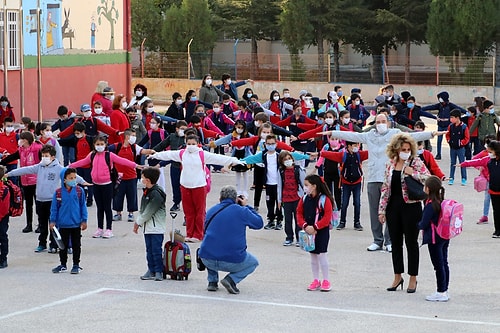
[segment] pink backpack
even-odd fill
[[[210,169],[205,165],[205,161],[204,154],[202,150],[201,151],[200,149],[199,154],[202,164],[202,166],[205,172],[206,183],[207,183],[206,187],[207,193],[209,193],[211,189],[211,176]],[[185,153],[185,149],[181,149],[179,155],[180,153],[180,158],[182,161],[183,154]]]
[[[462,232],[463,224],[463,204],[459,203],[454,200],[447,199],[442,201],[441,206],[441,213],[438,221],[437,226],[431,223],[432,231],[432,239],[433,245],[435,242],[435,232],[443,239],[448,240],[458,235]]]

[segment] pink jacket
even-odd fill
[[[105,156],[105,152],[100,153],[96,153],[93,161],[93,165],[91,166],[91,158],[92,152],[83,159],[75,162],[69,165],[69,167],[74,168],[82,167],[85,168],[91,167],[91,173],[93,183],[98,185],[102,185],[109,184],[111,180],[109,169],[106,163]],[[127,167],[134,168],[136,167],[136,163],[124,158],[120,157],[115,154],[110,152],[110,157],[111,167],[113,167],[114,163]]]
[[[202,120],[202,127],[215,132],[221,136],[225,135],[224,134],[213,122],[209,117],[205,116]]]
[[[489,161],[491,160],[489,156],[481,157],[482,153],[480,153],[475,156],[474,156],[472,160],[467,160],[461,163],[460,162],[461,167],[474,167],[479,169],[480,170],[480,174],[484,176],[485,178],[489,180],[489,171],[487,166]]]
[[[379,214],[386,214],[386,210],[391,194],[391,183],[393,172],[395,168],[396,164],[396,159],[392,159],[386,163],[386,167],[384,181],[381,188],[381,198],[379,204]],[[427,178],[431,175],[422,160],[417,157],[413,157],[409,167],[413,168],[414,172],[411,177],[419,181],[423,184]],[[402,172],[401,182],[403,197],[405,203],[414,203],[419,201],[411,200],[408,197],[407,188],[404,179],[403,173]]]
[[[40,163],[39,153],[42,148],[41,144],[37,142],[33,142],[29,147],[20,147],[19,149],[20,163],[20,167],[36,165],[36,164]],[[37,179],[37,174],[35,173],[33,174],[27,174],[21,176],[21,184],[24,186],[32,185],[36,185]]]

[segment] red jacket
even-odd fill
[[[324,213],[323,217],[316,222],[313,227],[317,230],[329,227],[333,211],[333,207],[331,201],[327,198],[324,205]],[[297,225],[303,229],[308,226],[308,225],[304,218],[304,214],[303,197],[299,201],[297,209]]]
[[[252,136],[252,137],[235,140],[231,142],[231,146],[237,147],[246,146],[250,146],[255,147],[258,143],[260,139],[258,136]],[[290,146],[283,142],[279,141],[277,141],[277,149],[290,151],[294,151],[294,149]]]
[[[88,140],[86,136],[83,137],[77,140],[76,145],[76,159],[77,161],[83,159],[89,154],[90,154],[92,150],[92,146],[90,145]]]
[[[467,127],[466,125],[463,134],[463,138],[459,140],[459,143],[460,147],[463,147],[467,145],[470,139],[469,130]],[[446,135],[446,139],[449,144],[450,144],[451,136],[450,131],[455,129],[455,128],[463,125],[465,123],[461,122],[459,122],[461,123],[457,126],[453,124],[450,124],[448,127]]]
[[[0,126],[4,126],[3,125],[5,121],[5,118],[9,117],[13,119],[13,122],[15,122],[15,115],[14,115],[12,107],[7,107],[6,111],[5,109],[4,111],[0,106]]]
[[[433,155],[430,151],[426,150],[425,149],[422,155],[424,164],[427,168],[431,174],[436,176],[442,180],[446,178],[444,174],[437,163]]]
[[[123,174],[122,179],[126,180],[137,179],[137,173],[135,169],[123,165],[115,164],[115,169],[116,167],[117,172]],[[136,158],[130,144],[126,147],[122,145],[117,155],[122,158],[126,159],[135,163],[135,158]],[[141,153],[140,152],[139,148],[135,145],[136,153],[137,154]],[[113,148],[116,154],[117,145],[116,143]]]
[[[0,146],[0,150],[5,150],[10,154],[12,154],[18,151],[18,136],[14,131],[9,134],[5,132],[0,133]],[[16,161],[10,162],[9,165],[13,164],[17,164],[17,159]]]
[[[119,110],[113,110],[110,117],[110,122],[111,127],[118,131],[122,132],[129,128],[130,128],[130,122],[128,117],[125,113],[118,109]]]
[[[476,116],[474,115],[470,115],[472,116],[468,117],[467,127],[468,127],[470,131],[470,129],[472,125],[476,119]],[[479,126],[477,126],[474,131],[469,133],[470,135],[470,137],[478,137],[478,130]]]

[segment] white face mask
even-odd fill
[[[260,135],[262,140],[266,140],[266,139],[269,134],[267,133],[261,133],[261,135]]]
[[[199,147],[196,145],[188,145],[187,144],[186,149],[189,153],[194,153],[199,151]]]
[[[290,93],[284,93],[283,97],[284,95],[284,98],[290,98]]]
[[[307,195],[311,194],[311,190],[309,186],[304,186],[304,193]]]
[[[205,84],[206,82],[206,85],[210,86],[212,83],[212,79],[206,79]]]
[[[47,131],[45,132],[44,132],[43,136],[46,138],[51,138],[52,136],[52,131]]]
[[[360,100],[356,100],[355,103],[355,105],[360,105]]]
[[[424,149],[418,149],[417,152],[418,155],[420,155],[424,153]]]
[[[95,146],[95,150],[98,152],[104,152],[105,148],[105,146],[101,145],[99,146]]]
[[[41,159],[41,163],[46,166],[47,164],[48,166],[51,162],[51,157],[42,157]]]
[[[383,123],[379,123],[381,124],[376,124],[376,128],[377,132],[380,132],[378,133],[383,134],[387,132],[388,131],[387,128],[387,124]]]
[[[343,122],[346,126],[347,125],[350,123],[350,118],[343,118]]]
[[[236,132],[239,134],[242,134],[244,130],[240,128],[236,128]]]
[[[18,127],[22,130],[26,129],[25,128],[25,125],[23,124],[22,124]]]
[[[150,128],[153,129],[153,130],[158,128],[158,124],[155,123],[155,124],[150,123]]]
[[[213,107],[213,111],[216,113],[219,113],[221,111],[220,108],[216,108],[218,107],[214,108]]]
[[[154,107],[148,107],[147,109],[147,113],[153,113],[154,111]]]
[[[308,108],[312,108],[313,106],[313,102],[310,100],[305,100],[306,107]]]
[[[181,105],[183,102],[183,100],[181,99],[176,99],[175,102],[176,105]]]
[[[231,79],[227,79],[226,82],[227,85],[230,85],[232,83]]]
[[[138,91],[135,92],[135,96],[139,98],[143,96],[143,92],[138,90]]]
[[[102,108],[94,108],[94,112],[98,115],[102,113]]]
[[[178,131],[178,136],[180,137],[184,137],[184,130],[180,129]]]
[[[260,121],[254,121],[254,126],[258,128],[259,126],[260,128]]]
[[[7,126],[5,129],[6,132],[9,133],[13,132],[14,131],[14,127],[12,126]]]
[[[122,102],[121,105],[123,109],[126,109],[128,105],[128,103],[126,102]]]
[[[438,99],[440,103],[444,103],[444,100],[441,98]]]
[[[277,101],[281,98],[278,96],[273,96],[273,100],[276,101]]]
[[[286,160],[282,163],[284,163],[285,167],[290,167],[294,164],[293,160],[289,159],[290,160]]]
[[[135,136],[130,136],[128,140],[129,144],[131,144],[131,145],[135,144],[137,137]]]
[[[83,138],[84,136],[84,135],[80,133],[81,134],[75,134],[75,137],[79,139]]]
[[[390,111],[390,113],[393,117],[394,116],[397,114],[397,111]]]
[[[114,100],[115,96],[113,95],[108,95],[108,99],[112,101]]]
[[[488,155],[490,158],[491,159],[495,159],[496,157],[494,153],[488,153]]]
[[[24,141],[22,140],[18,140],[18,146],[21,147],[24,145]]]
[[[411,153],[409,152],[399,152],[399,158],[405,161],[408,160],[411,155]]]
[[[326,117],[325,122],[327,125],[332,125],[334,121],[334,119],[332,118],[327,118]]]
[[[85,111],[83,114],[85,118],[90,118],[92,116],[92,112],[90,111]]]
[[[359,152],[359,147],[352,147],[352,152],[355,153]]]

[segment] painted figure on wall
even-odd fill
[[[97,7],[98,21],[99,25],[101,25],[101,17],[104,17],[110,24],[110,39],[109,50],[115,50],[114,38],[115,34],[114,29],[115,31],[115,25],[119,17],[119,13],[115,6],[115,0],[101,0],[102,5]]]
[[[97,28],[95,21],[95,17],[93,14],[91,17],[91,24],[90,28],[91,36],[91,48],[90,52],[92,53],[96,53],[95,46],[95,40]]]
[[[54,28],[57,28],[57,24],[52,21],[52,15],[51,11],[48,11],[47,16],[47,25],[46,30],[47,28],[46,37],[46,43],[47,49],[51,49],[54,46],[53,31]]]
[[[61,29],[62,33],[62,37],[63,39],[68,38],[70,39],[70,49],[72,49],[72,41],[74,37],[74,30],[71,26],[69,20],[70,13],[71,9],[68,9],[66,12],[66,9],[64,9],[65,19],[64,23]]]

